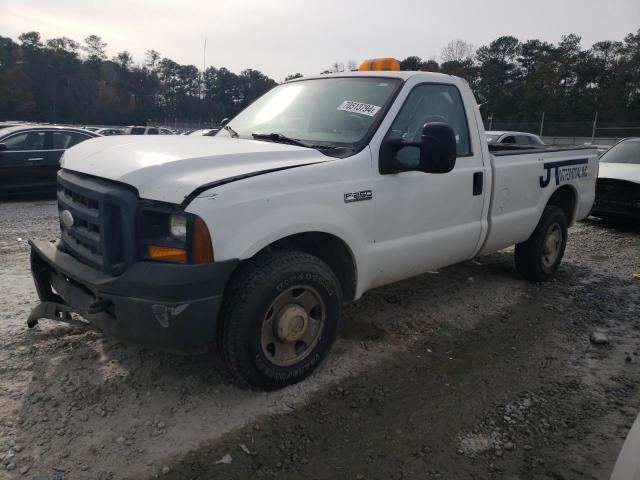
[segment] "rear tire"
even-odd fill
[[[227,367],[240,386],[264,390],[275,390],[298,382],[309,376],[328,354],[337,334],[342,308],[342,293],[339,282],[332,270],[322,260],[303,252],[288,250],[262,255],[243,265],[232,280],[223,306],[218,346]]]
[[[517,272],[524,277],[532,281],[539,282],[549,280],[556,272],[562,260],[567,241],[567,219],[563,210],[556,206],[552,205],[546,207],[536,228],[528,240],[515,246],[515,264]]]

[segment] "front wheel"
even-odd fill
[[[563,210],[556,206],[546,206],[536,228],[528,240],[515,246],[515,266],[519,274],[530,280],[538,282],[550,279],[556,272],[562,260],[567,241],[567,219]]]
[[[341,315],[342,299],[340,284],[332,270],[321,260],[311,255],[296,251],[277,251],[249,261],[234,277],[222,310],[222,326],[219,338],[219,349],[228,368],[240,385],[266,390],[274,390],[300,381],[308,376],[326,357],[335,339]]]

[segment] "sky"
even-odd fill
[[[246,68],[257,69],[279,81],[292,72],[312,75],[327,69],[336,61],[345,62],[388,56],[402,59],[411,55],[437,59],[443,46],[453,39],[461,39],[479,47],[502,35],[512,35],[522,40],[537,38],[556,44],[564,34],[575,33],[583,37],[583,48],[601,40],[622,40],[626,34],[640,29],[640,0],[513,0],[509,1],[473,0],[175,0],[0,0],[0,35],[16,39],[20,33],[33,30],[40,32],[44,39],[65,36],[81,41],[90,34],[99,35],[108,44],[107,53],[110,57],[123,50],[130,51],[136,62],[143,62],[145,50],[153,49],[181,64],[188,64],[225,67],[237,73]],[[208,43],[203,57],[204,38]]]

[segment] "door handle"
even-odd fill
[[[482,194],[483,188],[483,172],[475,172],[473,176],[473,195],[476,196]]]
[[[26,161],[41,161],[45,159],[42,157],[37,157],[35,158],[30,158]]]

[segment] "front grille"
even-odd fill
[[[61,239],[66,250],[77,259],[106,273],[117,275],[123,272],[135,259],[134,223],[137,205],[137,197],[134,192],[118,184],[62,170],[58,174],[58,208],[60,216]],[[69,222],[71,216],[73,221]]]

